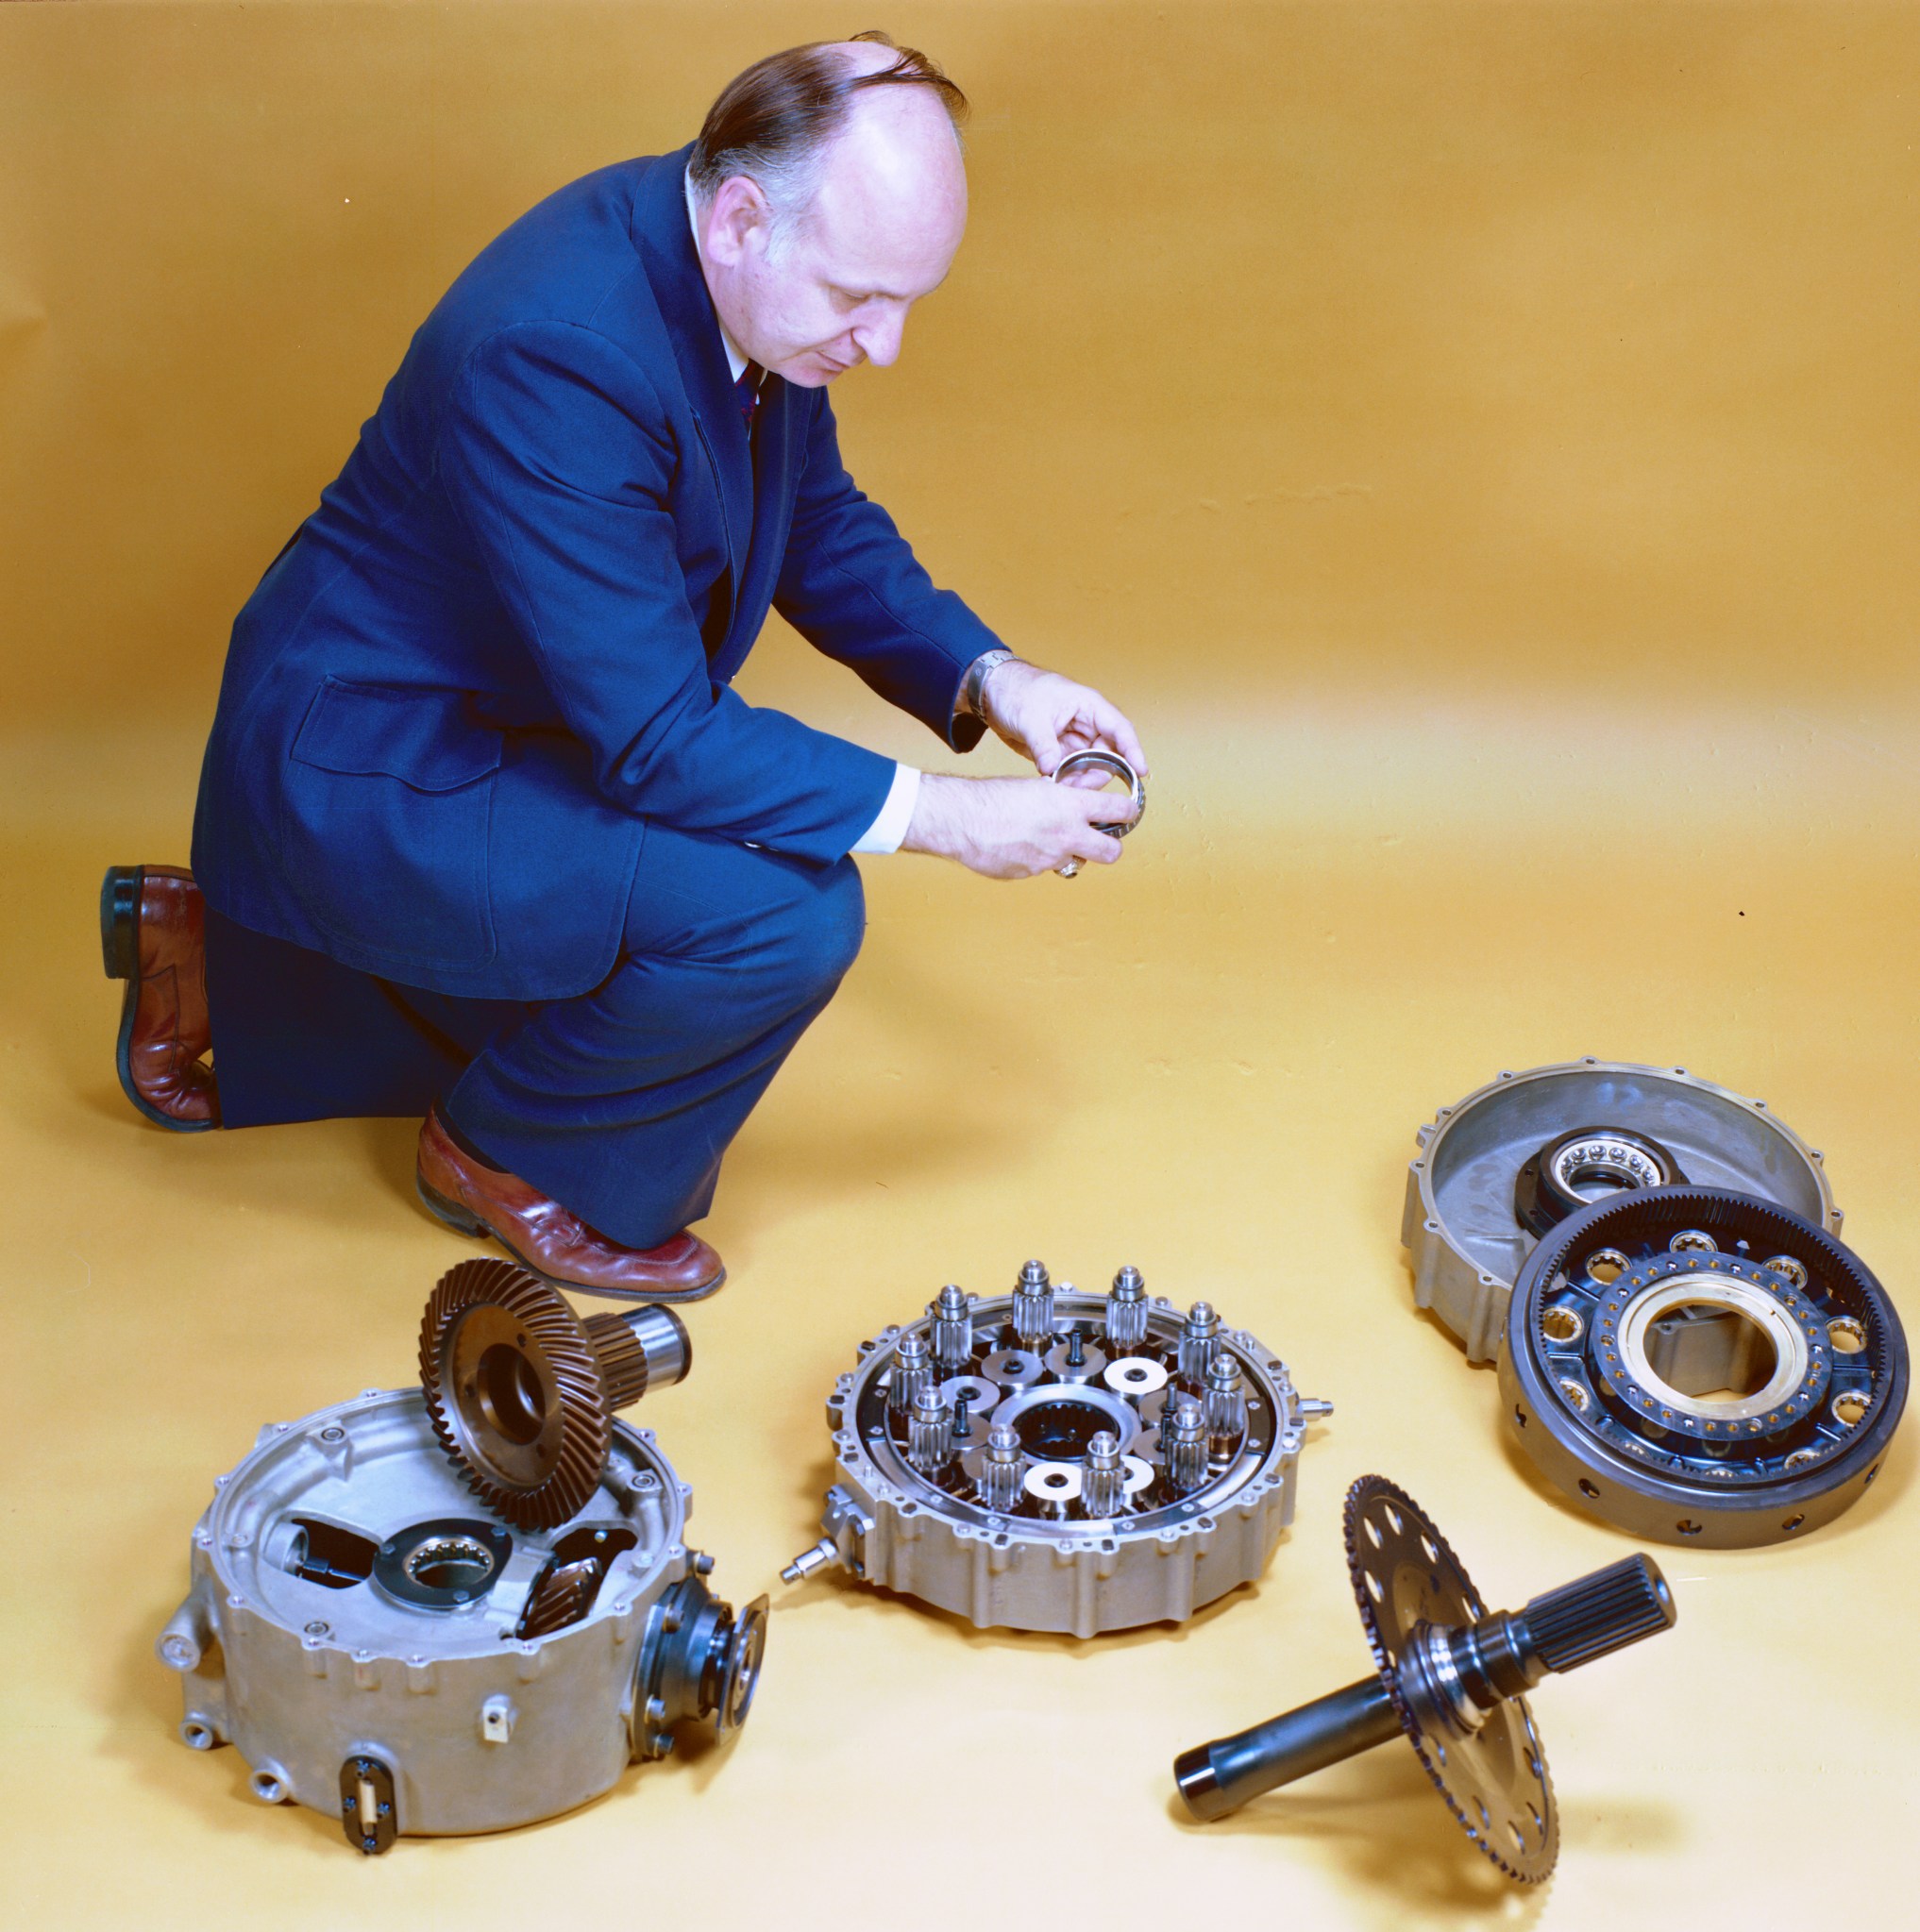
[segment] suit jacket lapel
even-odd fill
[[[633,232],[719,494],[727,541],[733,610],[739,609],[754,515],[753,480],[748,435],[738,409],[720,330],[703,277],[686,213],[683,182],[690,147],[658,159],[646,171],[635,193]]]

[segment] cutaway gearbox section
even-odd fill
[[[648,1432],[615,1420],[613,1408],[684,1376],[690,1356],[679,1320],[660,1308],[580,1319],[556,1291],[509,1263],[468,1262],[443,1278],[428,1306],[422,1336],[423,1389],[375,1391],[262,1431],[252,1452],[225,1477],[192,1537],[192,1588],[156,1643],[160,1659],[182,1678],[182,1741],[199,1751],[232,1743],[251,1766],[250,1789],[265,1803],[298,1802],[336,1817],[354,1848],[379,1854],[399,1836],[480,1833],[547,1819],[605,1793],[631,1761],[666,1756],[683,1732],[709,1723],[724,1737],[745,1722],[757,1683],[766,1632],[765,1597],[737,1614],[708,1587],[713,1562],[686,1540],[691,1494]]]
[[[1295,1470],[1311,1419],[1331,1414],[1331,1404],[1297,1394],[1285,1363],[1247,1331],[1231,1328],[1204,1299],[1181,1313],[1166,1297],[1150,1297],[1137,1268],[1122,1268],[1106,1295],[1054,1285],[1039,1260],[1026,1263],[1010,1295],[979,1299],[949,1285],[918,1319],[867,1340],[827,1403],[838,1465],[823,1515],[824,1536],[783,1572],[793,1584],[832,1566],[989,1626],[1090,1635],[1163,1621],[1177,1621],[1262,1573],[1293,1513]]]

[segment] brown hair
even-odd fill
[[[924,86],[935,92],[957,129],[968,110],[967,97],[933,59],[916,48],[899,46],[884,32],[870,29],[851,38],[894,49],[897,58],[889,67],[865,74],[855,73],[832,42],[808,43],[765,58],[732,80],[710,108],[693,153],[688,171],[697,198],[704,205],[727,179],[744,174],[759,183],[771,200],[792,193],[812,162],[845,124],[853,96],[861,90],[892,85]]]

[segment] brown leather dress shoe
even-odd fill
[[[726,1271],[715,1249],[685,1230],[657,1247],[643,1252],[617,1245],[520,1179],[475,1161],[452,1141],[435,1111],[429,1111],[420,1130],[415,1183],[423,1203],[438,1218],[464,1235],[497,1240],[518,1262],[554,1285],[615,1298],[672,1302],[698,1300],[718,1289]]]
[[[220,1124],[215,1073],[204,1061],[211,1044],[205,980],[204,900],[189,870],[172,867],[112,866],[107,870],[99,908],[106,975],[126,982],[115,1058],[121,1084],[136,1109],[159,1125],[178,1132],[205,1131]]]

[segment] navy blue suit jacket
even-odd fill
[[[998,641],[955,595],[935,589],[885,512],[860,494],[842,464],[827,395],[766,378],[750,448],[684,211],[684,151],[612,166],[567,186],[517,221],[463,273],[420,329],[343,472],[269,570],[236,621],[202,779],[192,859],[210,903],[232,920],[383,977],[456,995],[537,1000],[582,993],[613,968],[646,826],[654,821],[826,864],[842,858],[877,815],[894,774],[889,760],[738,697],[729,687],[772,605],[810,641],[964,751],[981,728],[952,714],[965,666]]]

